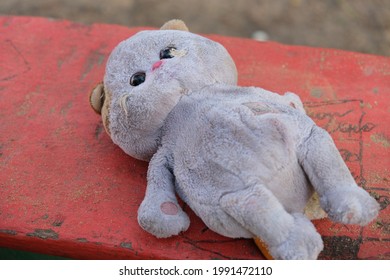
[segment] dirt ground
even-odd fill
[[[335,48],[389,56],[390,52],[390,0],[325,0],[321,1],[305,0],[188,0],[181,1],[165,0],[40,0],[0,0],[0,15],[28,15],[67,19],[84,23],[111,23],[130,26],[152,26],[159,27],[170,18],[179,18],[184,20],[192,31],[205,34],[210,33],[251,38],[256,31],[263,31],[262,38],[283,43]]]

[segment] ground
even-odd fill
[[[321,1],[299,0],[239,0],[188,0],[182,1],[166,0],[162,1],[152,0],[66,0],[1,0],[0,5],[0,14],[7,15],[24,15],[41,16],[66,19],[84,23],[111,23],[130,26],[151,26],[160,27],[167,19],[178,18],[185,20],[191,31],[206,34],[212,33],[231,36],[250,37],[257,31],[265,32],[269,40],[290,44],[304,45],[342,49],[366,53],[390,56],[390,0],[333,0]]]

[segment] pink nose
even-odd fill
[[[152,67],[152,71],[158,68],[162,65],[163,62],[161,60],[156,62],[155,62]]]

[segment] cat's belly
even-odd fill
[[[296,140],[297,130],[289,115],[262,108],[256,108],[256,115],[246,107],[239,106],[230,108],[212,108],[202,109],[194,124],[193,118],[182,122],[175,136],[171,150],[173,151],[173,169],[176,181],[177,191],[182,198],[207,225],[215,231],[228,236],[237,237],[247,237],[251,234],[244,229],[220,208],[219,202],[221,197],[225,194],[241,190],[256,185],[269,189],[275,196],[288,212],[302,212],[312,191],[298,162],[296,154]]]

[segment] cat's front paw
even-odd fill
[[[175,202],[167,201],[160,204],[156,203],[149,203],[144,201],[141,205],[138,211],[138,221],[141,227],[148,232],[159,238],[164,238],[179,234],[180,232],[188,229],[190,221],[187,215]]]
[[[349,188],[333,190],[320,197],[321,205],[328,214],[329,218],[336,222],[347,224],[357,224],[362,226],[366,225],[374,219],[378,215],[379,209],[379,205],[374,198],[371,197],[364,189],[357,187],[351,187]]]

